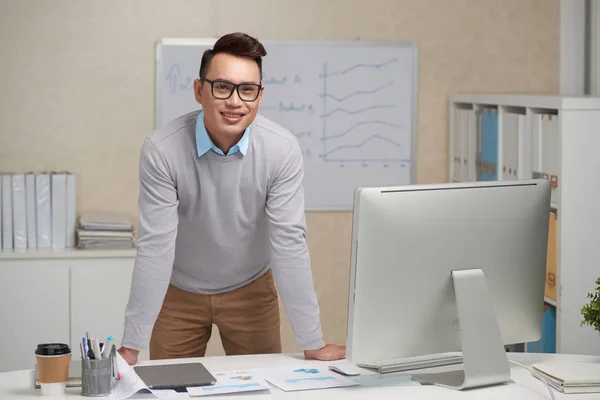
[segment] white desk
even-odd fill
[[[511,365],[512,383],[488,388],[476,389],[462,392],[444,389],[434,386],[374,387],[358,387],[292,392],[283,392],[273,387],[270,393],[263,393],[235,395],[226,395],[227,400],[240,399],[246,400],[271,398],[284,399],[310,399],[314,400],[340,398],[352,400],[369,398],[388,399],[456,399],[517,400],[522,399],[533,400],[550,398],[546,387],[525,369]],[[301,355],[259,355],[255,356],[211,357],[200,359],[208,369],[214,372],[247,369],[267,368],[281,366],[295,366],[301,363],[316,363],[312,361],[305,361]],[[33,369],[0,373],[0,400],[12,400],[41,399],[40,392],[32,387]],[[545,354],[509,353],[509,359],[528,365],[544,360],[571,361],[600,363],[600,356],[551,355]],[[555,392],[557,399],[596,400],[600,398],[600,393],[590,394],[565,395]],[[69,399],[80,398],[80,388],[71,388],[61,399]],[[140,365],[166,363],[174,362],[168,361],[141,362]],[[211,396],[216,399],[224,396]]]

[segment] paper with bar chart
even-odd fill
[[[215,384],[210,386],[192,387],[186,388],[190,396],[207,396],[221,394],[245,392],[252,392],[256,391],[269,390],[270,388],[263,378],[256,376],[254,371],[238,371],[234,372],[227,372],[215,373],[213,374],[217,380]]]
[[[417,54],[415,47],[410,44],[399,44],[280,42],[264,42],[268,54],[263,60],[263,95],[259,113],[283,126],[294,134],[300,145],[304,162],[304,185],[307,210],[352,209],[354,188],[361,186],[385,186],[410,184],[414,182],[415,164]],[[160,86],[157,108],[159,119],[164,122],[198,107],[189,93],[201,51],[190,46],[172,44],[161,47]]]
[[[284,367],[270,370],[265,375],[266,380],[280,389],[284,391],[292,391],[322,389],[340,387],[358,386],[357,383],[336,373],[329,370],[326,366],[320,365],[309,366],[308,364],[301,367]]]

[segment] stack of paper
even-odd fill
[[[77,231],[77,243],[79,248],[113,248],[134,247],[134,233],[133,224],[130,217],[123,214],[95,213],[82,214],[79,220],[79,225]]]
[[[564,362],[563,363],[551,362],[545,362],[532,365],[533,370],[538,373],[541,377],[537,377],[547,382],[553,388],[563,393],[600,393],[600,364]]]

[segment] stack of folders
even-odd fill
[[[80,248],[128,248],[134,246],[134,230],[131,218],[127,215],[114,213],[98,213],[90,213],[81,215],[79,219],[79,225],[77,231],[77,246]]]
[[[562,363],[554,362],[543,362],[532,366],[533,370],[537,373],[536,377],[545,381],[552,387],[558,391],[566,394],[571,393],[600,393],[600,364],[566,362]]]
[[[31,172],[22,174],[18,173],[0,173],[0,249],[6,250],[13,249],[19,250],[32,249],[61,249],[75,247],[76,243],[75,231],[76,225],[76,183],[75,176],[68,172],[47,172],[35,173]]]

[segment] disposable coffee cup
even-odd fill
[[[56,396],[64,394],[69,372],[69,367],[71,359],[71,350],[67,344],[57,343],[44,343],[38,345],[35,351],[38,372],[42,395],[51,396]]]

